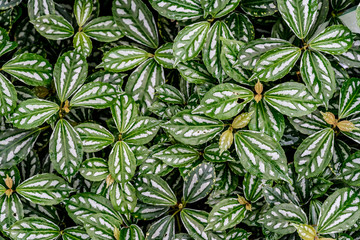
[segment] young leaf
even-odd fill
[[[60,15],[57,15],[51,14],[49,15],[41,16],[32,21],[31,22],[39,33],[43,36],[48,39],[55,40],[62,40],[70,37],[74,34],[74,30],[72,26],[65,18]]]
[[[119,96],[117,101],[111,106],[111,110],[113,118],[115,122],[116,126],[120,133],[125,133],[133,124],[138,114],[138,111],[137,106],[134,100],[131,96],[127,94],[123,94]]]
[[[17,97],[17,93],[15,88],[11,82],[3,75],[0,72],[0,87],[1,85],[0,92],[0,116],[4,116],[10,113],[15,109],[16,105]]]
[[[76,132],[78,133],[82,142],[84,152],[96,152],[101,150],[114,142],[115,139],[112,133],[102,126],[98,124],[92,123],[81,123],[75,127]]]
[[[69,180],[76,174],[80,167],[82,161],[83,155],[83,148],[81,140],[79,134],[75,130],[70,124],[70,123],[63,119],[60,119],[57,123],[52,134],[50,138],[49,145],[49,151],[50,159],[54,167],[58,172]]]
[[[75,0],[74,7],[74,13],[78,26],[81,27],[85,24],[90,17],[93,9],[93,1],[91,0]]]
[[[90,180],[91,181],[101,181],[105,179],[109,175],[108,164],[104,159],[100,158],[91,158],[86,160],[82,163],[80,170],[79,168],[79,170],[80,174],[86,179]]]
[[[194,162],[199,159],[200,155],[199,152],[194,149],[193,148],[183,144],[174,144],[176,145],[172,145],[166,149],[162,150],[159,151],[152,155],[152,156],[161,160],[168,165],[172,166],[173,167],[183,167],[192,162]]]
[[[240,161],[246,170],[255,176],[260,177],[264,179],[284,180],[290,183],[293,182],[287,174],[288,170],[286,156],[284,151],[281,147],[279,143],[275,141],[272,137],[259,132],[249,131],[238,131],[235,135],[235,143],[236,151],[239,157]]]
[[[305,176],[306,178],[315,177],[322,173],[329,163],[333,155],[334,149],[334,130],[330,128],[325,129],[311,135],[304,140],[300,145],[296,151],[294,157],[295,166],[296,170],[301,176]]]
[[[355,118],[351,119],[351,122],[355,125],[353,126],[357,128],[355,129],[350,132],[342,131],[341,133],[345,135],[354,141],[360,144],[360,117]]]
[[[174,68],[175,60],[173,53],[173,43],[166,43],[160,47],[155,51],[154,58],[156,62],[165,68],[172,69]]]
[[[155,10],[159,12],[159,14],[170,19],[179,20],[195,19],[202,16],[203,15],[203,11],[201,7],[200,2],[195,0],[150,0],[150,2],[152,6]]]
[[[92,50],[92,42],[90,38],[84,33],[83,32],[79,32],[75,34],[73,41],[73,45],[76,51],[86,57],[87,57],[91,54]]]
[[[173,216],[169,215],[164,217],[153,223],[146,234],[148,240],[155,240],[159,239],[166,240],[172,240],[175,235],[175,219]]]
[[[126,36],[135,41],[145,45],[151,48],[157,48],[159,43],[158,34],[157,28],[152,14],[145,4],[145,3],[140,0],[132,0],[131,2],[126,0],[114,0],[112,10],[114,18],[120,29]]]
[[[356,78],[350,78],[345,82],[341,88],[340,93],[339,111],[338,114],[339,119],[345,118],[358,113],[360,112],[360,79]]]
[[[360,186],[360,151],[357,151],[346,159],[342,164],[340,177],[350,185],[353,186]]]
[[[99,17],[92,20],[84,26],[83,31],[87,36],[98,41],[103,42],[112,42],[117,40],[124,36],[117,24],[112,16],[101,16],[103,17]]]
[[[59,106],[55,103],[46,100],[40,99],[30,99],[25,101],[24,101],[19,104],[14,112],[11,117],[11,121],[15,127],[22,129],[29,129],[34,128],[41,125],[49,119],[59,111]]]

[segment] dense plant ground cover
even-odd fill
[[[358,1],[344,0],[174,0],[0,0],[0,239],[39,240],[59,239],[68,240],[92,239],[139,240],[146,239],[279,240],[360,240],[360,44],[357,8]]]

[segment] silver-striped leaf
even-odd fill
[[[132,184],[128,182],[123,184],[121,184],[116,182],[111,185],[110,195],[110,199],[115,210],[119,211],[122,215],[123,214],[129,218],[130,218],[130,213],[134,212],[137,202],[136,191]]]
[[[360,151],[358,151],[348,157],[342,164],[341,169],[341,173],[340,177],[347,183],[352,186],[360,186]]]
[[[74,7],[74,13],[78,26],[81,27],[85,24],[90,17],[92,13],[93,7],[93,0],[75,0]]]
[[[74,226],[76,227],[69,227],[63,230],[63,232],[62,236],[63,240],[89,240],[91,239],[87,233],[86,232],[84,228],[79,226]]]
[[[90,158],[86,160],[82,163],[81,167],[79,170],[80,174],[86,179],[92,181],[100,181],[105,180],[108,175],[109,175],[108,164],[104,159],[93,157],[95,158]]]
[[[237,8],[241,0],[230,0],[224,8],[215,14],[214,18],[220,18],[227,15],[233,11]]]
[[[184,105],[186,102],[184,94],[178,89],[177,88],[173,86],[168,84],[163,84],[165,85],[158,86],[156,89],[157,96],[160,100],[164,102],[169,103]]]
[[[148,8],[144,2],[140,0],[132,0],[131,2],[126,0],[114,0],[112,10],[114,18],[122,33],[123,33],[129,38],[144,45],[154,49],[158,47],[159,41],[158,36],[158,32],[153,15]]]
[[[20,4],[21,2],[21,0],[3,0],[5,1],[1,1],[0,4],[0,10],[4,10],[15,7],[16,6]]]
[[[63,201],[73,190],[64,179],[53,174],[47,173],[39,174],[27,179],[23,182],[16,188],[16,192],[29,201],[36,204],[45,205],[54,205],[59,203]]]
[[[203,11],[200,4],[200,1],[194,0],[150,0],[150,2],[153,8],[161,15],[167,18],[176,20],[180,20],[195,19],[200,17],[203,15]]]
[[[113,218],[105,214],[99,213],[94,213],[85,217],[83,216],[79,216],[80,221],[83,223],[84,228],[85,228],[87,233],[91,238],[93,240],[107,240],[105,239],[113,240],[114,238],[114,233],[115,227],[119,229],[120,222]]]
[[[119,96],[117,101],[111,106],[111,110],[114,121],[117,128],[120,133],[124,133],[132,126],[135,121],[135,120],[138,115],[138,109],[136,104],[134,100],[131,95],[125,94],[123,94]]]
[[[255,37],[255,32],[253,24],[251,22],[248,17],[244,14],[243,14],[235,12],[229,15],[225,18],[225,22],[228,26],[235,39],[246,43],[254,39]]]
[[[159,206],[141,203],[142,202],[138,202],[134,210],[134,213],[132,214],[136,219],[143,220],[151,220],[155,218],[157,218],[165,214],[169,209],[169,207],[167,206]]]
[[[161,126],[167,131],[178,141],[185,144],[192,145],[199,145],[209,141],[212,139],[222,131],[224,127],[224,125],[221,121],[202,116],[202,115],[191,114],[191,110],[186,110],[176,114],[176,115],[171,118],[172,119]]]
[[[173,53],[173,43],[165,43],[165,44],[161,46],[155,51],[154,56],[155,61],[159,64],[165,68],[172,69],[174,69],[175,59]]]
[[[78,133],[82,142],[84,152],[96,152],[101,150],[108,146],[114,142],[115,138],[111,132],[104,127],[98,124],[94,123],[82,123],[74,127],[77,133]]]
[[[241,7],[243,11],[252,16],[257,17],[261,17],[270,16],[277,12],[277,8],[274,1],[272,0],[263,0],[259,2],[260,1],[254,0],[245,0],[241,1]]]
[[[291,203],[296,205],[300,205],[300,201],[298,197],[288,186],[284,185],[279,185],[279,184],[273,187],[267,186],[268,185],[263,186],[263,195],[265,200],[271,207],[276,206],[282,203]]]
[[[103,42],[112,42],[117,40],[123,37],[124,35],[120,30],[119,26],[116,23],[113,17],[111,16],[103,16],[94,19],[87,23],[83,28],[83,32],[89,37],[98,41]]]
[[[55,5],[53,0],[29,0],[28,3],[27,8],[28,6],[28,13],[30,20],[35,20],[36,18],[44,15],[55,14]]]
[[[18,195],[14,193],[9,196],[5,194],[0,193],[0,230],[5,230],[12,226],[15,222],[23,218],[24,214],[23,205]]]
[[[149,117],[138,117],[135,121],[133,125],[122,135],[122,139],[126,142],[130,144],[139,145],[143,145],[148,143],[154,138],[160,127],[160,121],[155,118]]]
[[[359,144],[360,144],[360,117],[355,118],[351,119],[351,122],[354,124],[355,128],[355,129],[350,132],[341,131],[343,132],[340,132],[346,136]]]
[[[81,139],[79,135],[69,122],[61,118],[57,123],[52,134],[50,138],[49,145],[49,153],[50,159],[56,171],[62,175],[69,180],[77,173],[80,167],[81,163],[83,159],[83,148]]]
[[[209,145],[204,149],[203,156],[207,161],[208,161],[216,163],[225,162],[235,162],[235,159],[233,158],[228,150],[221,152],[220,148],[218,143],[214,143]]]
[[[131,225],[127,227],[123,227],[120,231],[119,239],[136,240],[144,240],[145,238],[141,228],[138,225],[132,224]]]
[[[0,72],[0,87],[1,85],[0,92],[0,116],[4,116],[10,113],[15,109],[17,100],[17,93],[15,88],[11,82],[3,75]]]
[[[74,30],[71,24],[63,17],[61,15],[49,14],[50,15],[41,16],[31,21],[37,31],[44,37],[51,40],[62,40],[64,39],[69,38],[74,35]]]
[[[194,61],[189,61],[185,63],[180,63],[176,66],[181,75],[187,82],[197,84],[202,84],[208,82],[213,82],[217,81],[212,76],[207,70],[204,64]]]
[[[292,179],[288,175],[287,159],[284,151],[280,145],[277,141],[271,137],[265,134],[260,132],[250,131],[244,130],[246,131],[239,131],[235,134],[234,139],[236,150],[241,163],[245,169],[255,176],[265,179],[282,180],[292,183]]]
[[[263,197],[262,193],[263,188],[266,184],[266,180],[262,179],[250,174],[251,173],[246,173],[242,184],[243,188],[244,196],[246,200],[252,203],[254,203],[256,202]]]
[[[192,162],[194,162],[199,159],[200,155],[198,151],[191,147],[183,144],[174,144],[176,145],[172,145],[165,149],[159,151],[152,155],[154,157],[164,162],[164,163],[173,167],[183,167],[187,165]]]
[[[315,112],[305,115],[301,117],[297,117],[289,118],[290,123],[293,125],[296,130],[303,134],[308,135],[309,135],[313,134],[330,126],[323,118],[323,117],[319,111],[315,111]]]
[[[37,99],[33,98],[35,99],[30,99],[22,102],[18,105],[14,112],[11,116],[11,121],[14,126],[21,129],[29,129],[37,127],[41,125],[49,119],[59,111],[59,106],[55,103],[47,100],[41,99]]]
[[[328,165],[333,156],[334,150],[334,130],[331,128],[326,128],[322,130],[311,135],[304,140],[297,149],[295,153],[294,158],[295,168],[299,175],[305,176],[306,178],[315,177],[321,174],[325,169]]]
[[[219,12],[228,4],[230,0],[207,0],[209,1],[200,0],[202,7],[204,10],[204,17],[206,17],[210,14],[214,19],[218,12]]]
[[[81,54],[86,57],[87,57],[91,54],[92,50],[92,42],[91,40],[85,33],[81,32],[77,32],[74,37],[73,40],[73,44],[75,51]]]
[[[339,119],[344,118],[351,116],[360,112],[360,79],[358,78],[349,78],[342,86],[340,92],[339,104],[339,108],[338,115]]]
[[[169,215],[160,219],[152,224],[146,234],[146,239],[149,240],[156,240],[160,239],[165,240],[172,240],[175,235],[175,220],[174,216]]]

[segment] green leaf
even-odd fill
[[[160,219],[151,225],[151,226],[146,234],[147,240],[155,240],[159,239],[166,240],[172,240],[175,235],[175,220],[173,216],[168,215]]]
[[[101,16],[103,17],[99,17],[92,20],[84,26],[83,31],[87,36],[98,41],[103,42],[112,42],[117,40],[123,37],[124,36],[119,27],[112,16]]]
[[[228,4],[230,0],[210,0],[206,1],[204,0],[199,1],[201,2],[202,8],[203,8],[205,13],[204,12],[204,17],[205,17],[209,14],[213,17],[215,17],[217,14],[219,12]]]
[[[298,197],[294,191],[291,191],[288,186],[278,184],[274,187],[266,186],[263,187],[263,195],[267,203],[272,207],[278,205],[282,203],[291,203],[296,205],[300,205],[300,201]]]
[[[271,50],[278,48],[290,47],[291,43],[287,41],[281,39],[271,38],[259,38],[248,43],[243,47],[241,49],[238,56],[240,66],[241,66],[246,69],[254,69],[259,59],[263,54],[268,52]]]
[[[1,70],[3,70],[21,81],[29,85],[34,86],[44,86],[49,84],[52,78],[52,67],[50,63],[46,59],[39,55],[31,53],[24,53],[14,57],[3,65]]]
[[[341,173],[340,177],[347,183],[352,186],[360,186],[360,151],[358,151],[348,157],[342,164],[341,169]]]
[[[57,15],[51,14],[49,15],[41,16],[30,22],[34,25],[34,26],[37,31],[44,37],[48,39],[55,40],[62,40],[68,38],[69,38],[74,35],[74,30],[72,26],[65,18],[60,15]]]
[[[138,145],[143,145],[148,143],[149,142],[154,138],[160,127],[160,121],[154,118],[150,117],[138,117],[135,121],[133,125],[122,135],[122,139],[128,143]]]
[[[15,109],[17,100],[17,93],[15,88],[11,82],[3,75],[0,72],[0,87],[1,85],[0,92],[0,116],[4,116],[10,113]]]
[[[249,108],[248,112],[253,112],[252,117],[248,125],[249,129],[250,130],[262,132],[273,138],[277,141],[280,141],[284,133],[285,127],[285,123],[284,116],[273,108],[263,101],[257,102],[252,102]]]
[[[328,27],[311,39],[308,44],[312,49],[320,51],[331,54],[341,54],[347,51],[351,47],[353,43],[353,39],[351,31],[346,27],[342,25],[334,25],[329,27]]]
[[[164,85],[158,86],[156,89],[156,93],[158,94],[158,98],[163,101],[167,103],[180,104],[180,105],[185,104],[186,101],[183,93],[175,87],[171,85],[165,84]]]
[[[245,216],[246,211],[245,206],[240,204],[236,198],[229,198],[221,201],[214,206],[209,215],[208,220],[208,224],[204,231],[212,229],[214,231],[222,231],[231,228],[235,226],[241,222]]]
[[[204,21],[202,22],[195,23],[187,26],[179,32],[174,41],[173,49],[173,53],[175,58],[175,65],[179,62],[185,62],[194,58],[198,55],[202,48],[206,40],[210,25],[208,22]]]
[[[233,36],[238,40],[246,43],[254,39],[255,37],[255,32],[253,24],[251,22],[247,16],[243,14],[235,12],[234,12],[225,18],[225,22],[229,28]]]
[[[86,57],[87,57],[91,54],[92,50],[92,42],[90,38],[84,33],[83,32],[79,32],[75,34],[73,41],[73,45],[75,49],[75,51],[81,54]]]
[[[16,192],[26,199],[33,203],[43,205],[54,205],[59,203],[63,201],[73,190],[66,181],[59,177],[53,174],[46,173],[42,174],[39,174],[27,179],[23,182],[16,188]]]
[[[147,7],[143,1],[139,0],[133,0],[130,2],[126,0],[114,0],[112,10],[114,18],[120,29],[127,37],[133,40],[151,48],[157,48],[159,43],[157,27],[156,27],[153,15]]]
[[[183,78],[190,83],[198,84],[202,84],[206,82],[214,82],[216,81],[207,70],[205,66],[201,63],[200,63],[193,61],[189,61],[185,63],[180,63],[177,65],[177,69],[180,73]]]
[[[133,215],[136,219],[145,220],[149,220],[160,217],[161,216],[166,213],[169,209],[169,207],[167,206],[159,206],[146,204],[139,202],[138,202],[135,208]]]
[[[174,69],[175,59],[173,53],[173,43],[166,43],[160,47],[155,51],[154,58],[156,62],[165,68],[172,69]]]
[[[360,112],[360,79],[356,78],[350,78],[345,82],[341,88],[340,93],[340,98],[338,115],[339,119],[344,118],[351,116]]]
[[[15,239],[19,239],[28,240],[33,239],[52,240],[58,238],[60,235],[60,228],[54,223],[42,217],[28,217],[18,221],[10,227],[8,231],[11,238]]]
[[[14,50],[17,46],[18,44],[15,42],[10,41],[7,31],[3,28],[0,27],[0,42],[1,40],[0,47],[0,56],[1,56],[10,51]],[[4,15],[4,12],[3,13]]]
[[[74,13],[78,26],[81,27],[85,24],[90,17],[93,9],[93,1],[91,0],[75,0],[74,7]]]
[[[109,170],[111,174],[119,183],[123,183],[127,182],[131,180],[135,173],[136,165],[136,160],[134,154],[126,143],[122,141],[118,141],[114,146],[109,156],[109,160],[108,164],[109,166]]]
[[[359,207],[360,209],[360,199],[359,190],[356,191],[350,188],[343,188],[337,190],[326,199],[321,208],[321,210],[317,225],[317,231],[322,234],[338,233],[339,232],[345,231],[352,227],[359,218],[360,214]]]
[[[312,26],[315,22],[317,16],[318,4],[318,0],[312,0],[305,2],[298,0],[277,0],[278,9],[281,14],[283,19],[295,34],[298,38],[302,39],[306,38]]]
[[[312,196],[313,199],[321,197],[325,194],[326,194],[328,190],[333,184],[332,182],[323,178],[314,178],[313,183],[314,184],[312,187],[310,194],[314,196]]]
[[[144,240],[145,238],[141,228],[138,225],[132,224],[130,226],[122,228],[120,231],[120,235],[119,239],[137,240]]]
[[[254,175],[264,179],[284,180],[290,183],[293,182],[288,175],[288,170],[286,156],[284,151],[281,147],[280,144],[271,137],[263,133],[251,131],[238,131],[235,135],[235,145],[237,153],[241,163],[247,171]]]
[[[300,117],[289,118],[291,124],[293,125],[295,129],[301,133],[306,135],[310,135],[315,133],[325,128],[329,127],[329,125],[323,118],[323,117],[319,111],[314,112],[304,116]]]
[[[119,222],[114,219],[114,218],[102,213],[95,213],[85,217],[84,216],[80,216],[79,218],[83,223],[87,233],[93,240],[114,239],[114,231],[115,227],[119,228]]]
[[[27,8],[28,6],[28,13],[30,20],[35,20],[36,18],[44,15],[55,14],[55,5],[53,0],[29,0],[28,3]]]
[[[11,121],[15,127],[22,129],[29,129],[37,127],[41,125],[49,119],[59,111],[59,106],[55,103],[46,100],[40,99],[30,99],[20,103],[15,110],[11,117]]]
[[[191,110],[187,110],[178,113],[171,118],[172,119],[161,126],[166,130],[178,141],[185,144],[192,145],[199,145],[209,141],[212,139],[222,131],[225,125],[220,121],[199,115],[191,114]]]
[[[342,131],[342,134],[346,135],[348,137],[354,141],[360,144],[360,117],[355,118],[351,119],[351,122],[355,125],[356,129],[351,131],[352,132],[348,132]]]
[[[283,234],[288,234],[292,233],[296,231],[295,227],[291,225],[291,223],[298,224],[307,224],[308,221],[305,212],[299,207],[293,204],[289,203],[283,203],[274,207],[267,212],[264,217],[264,226],[271,231],[276,233]]]
[[[197,114],[204,114],[210,117],[219,119],[223,120],[225,119],[229,119],[237,115],[245,106],[249,102],[253,99],[254,93],[250,90],[241,86],[229,83],[223,83],[225,84],[220,84],[210,89],[205,95],[202,99],[200,105],[193,110],[192,113]]]
[[[264,0],[260,1],[256,0],[244,0],[242,1],[241,2],[241,8],[248,14],[255,17],[259,17],[270,16],[277,12],[277,8],[273,0]]]
[[[107,129],[100,125],[95,123],[81,123],[75,127],[76,132],[78,133],[82,142],[84,152],[96,152],[101,150],[113,143],[115,139],[112,133],[107,130]]]
[[[317,100],[309,93],[304,85],[300,83],[291,82],[287,82],[278,85],[269,90],[265,92],[264,96],[264,100],[271,106],[281,113],[288,116],[295,117],[306,115],[314,111],[319,103],[319,101]]]
[[[236,9],[239,4],[241,0],[230,0],[224,8],[217,13],[216,14],[214,17],[215,18],[220,18],[226,15],[227,15]]]
[[[109,175],[108,164],[104,159],[100,158],[89,158],[83,162],[80,169],[79,170],[80,174],[86,179],[90,180],[91,181],[100,181],[105,180],[108,175]]]
[[[132,184],[128,182],[123,184],[121,184],[114,182],[111,186],[110,194],[110,198],[115,210],[119,211],[121,214],[125,214],[126,216],[130,216],[130,213],[133,212],[137,204],[136,190],[135,189],[132,185]]]
[[[7,229],[12,226],[15,222],[23,218],[24,216],[23,205],[18,195],[14,193],[9,196],[3,194],[2,197],[0,193],[0,229],[3,230]]]
[[[117,101],[111,106],[111,110],[113,118],[115,122],[116,126],[120,133],[124,133],[128,131],[128,129],[132,126],[135,121],[135,120],[138,115],[138,109],[136,104],[134,100],[131,96],[127,94],[123,94],[119,96]]]
[[[184,180],[183,190],[184,196],[183,196],[185,203],[191,203],[196,202],[205,197],[209,194],[213,187],[215,182],[215,169],[211,163],[202,163],[191,170],[188,174]]]
[[[74,226],[76,227],[70,227],[63,230],[63,235],[62,233],[63,240],[89,240],[91,239],[87,233],[86,232],[84,228],[79,226]]]
[[[4,1],[0,2],[0,10],[3,10],[15,7],[16,6],[21,3],[21,0],[6,0],[8,1]]]
[[[295,64],[300,57],[301,53],[301,49],[297,47],[283,47],[281,48],[277,48],[269,51],[262,55],[256,65],[254,69],[254,73],[248,81],[253,81],[251,80],[257,79],[264,82],[273,81],[283,78],[287,74],[288,74]]]
[[[335,73],[333,69],[329,60],[319,52],[306,50],[303,55],[301,59],[300,70],[302,78],[306,85],[308,90],[315,98],[321,100],[324,104],[326,108],[328,106],[328,102],[332,97],[336,89]]]
[[[1,168],[9,168],[17,164],[23,160],[30,152],[34,145],[40,133],[39,129],[26,130],[12,129],[8,129],[5,131],[0,133],[0,164]]]
[[[222,154],[218,143],[215,143],[208,146],[204,149],[203,157],[208,161],[217,163],[222,162],[235,162],[234,158],[231,156],[229,151],[223,151]]]
[[[202,16],[203,15],[203,11],[201,8],[200,1],[196,0],[150,0],[150,2],[152,6],[155,10],[159,12],[159,14],[167,18],[176,20],[180,20],[195,19]]]
[[[297,172],[302,176],[305,176],[306,178],[315,177],[322,173],[328,165],[333,155],[334,149],[334,130],[330,128],[325,129],[311,135],[304,140],[297,149],[294,156],[295,167]]]
[[[160,206],[172,206],[177,204],[177,200],[175,194],[169,186],[167,182],[160,177],[156,175],[144,175],[139,177],[135,183],[135,188],[137,191],[137,195],[139,199],[143,202],[151,205]]]
[[[200,155],[198,151],[191,147],[183,144],[176,144],[164,149],[159,151],[152,155],[154,157],[163,161],[164,163],[173,167],[183,167],[192,162],[194,162],[199,159]]]
[[[70,51],[61,55],[58,59],[55,65],[54,70],[54,79],[56,91],[59,98],[62,103],[69,98],[85,81],[87,75],[88,69],[88,65],[85,57],[75,52]]]
[[[57,123],[52,134],[50,138],[49,145],[49,151],[50,159],[56,171],[58,172],[69,180],[76,174],[80,167],[81,163],[83,159],[83,149],[82,142],[79,135],[75,130],[70,124],[70,123],[63,119],[60,119]]]
[[[246,173],[243,182],[243,186],[244,196],[246,200],[252,203],[256,202],[263,197],[262,192],[264,185],[265,187],[266,181],[266,180],[259,178],[250,174],[251,173]]]
[[[244,240],[248,240],[248,237],[252,234],[243,229],[239,228],[235,228],[231,230],[227,233],[226,238],[226,240],[239,239]]]

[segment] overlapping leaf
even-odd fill
[[[115,139],[112,133],[102,126],[98,124],[92,123],[81,123],[75,127],[76,132],[78,133],[82,142],[84,152],[95,152],[99,151],[114,142]]]
[[[74,30],[72,26],[65,18],[60,15],[48,14],[50,15],[41,16],[32,21],[31,22],[39,33],[43,36],[48,39],[55,40],[62,40],[70,37],[74,34]]]

